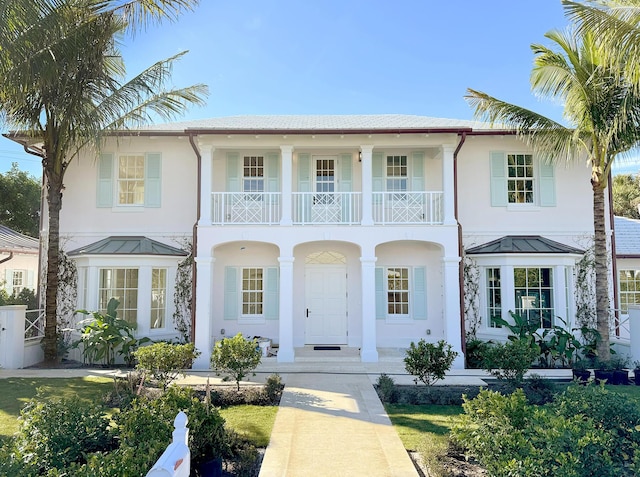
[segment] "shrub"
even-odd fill
[[[376,389],[377,393],[383,403],[394,403],[397,401],[398,393],[395,382],[391,377],[384,373],[383,373],[377,378]]]
[[[160,383],[164,390],[180,374],[184,375],[183,370],[190,367],[193,361],[200,353],[196,351],[192,343],[184,344],[171,344],[164,342],[160,342],[137,349],[134,354],[138,362],[136,369],[148,374]]]
[[[483,362],[483,368],[487,370],[498,379],[507,381],[514,384],[521,383],[525,374],[533,362],[538,356],[538,350],[530,346],[530,342],[524,338],[503,343],[497,343],[487,349],[485,353],[485,358]]]
[[[214,347],[211,356],[211,364],[217,375],[225,374],[224,380],[235,379],[238,391],[240,388],[240,381],[257,367],[261,361],[262,353],[256,340],[249,341],[244,338],[240,332],[232,338],[225,338],[217,342]]]
[[[467,367],[474,369],[481,369],[485,353],[492,343],[468,336],[466,343],[466,348],[465,356]]]
[[[430,386],[439,380],[443,379],[446,373],[451,367],[458,353],[452,350],[452,347],[443,340],[438,341],[436,345],[428,343],[422,338],[417,345],[412,341],[404,359],[406,371],[414,376],[414,381],[417,385],[418,380],[422,381],[425,385]]]
[[[556,386],[553,381],[536,374],[531,374],[522,384],[523,391],[524,391],[529,403],[540,405],[548,403],[552,401],[556,393]]]
[[[280,375],[276,373],[269,376],[265,383],[264,392],[270,404],[277,404],[281,397],[284,386],[282,383]]]

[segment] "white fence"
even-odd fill
[[[149,472],[147,473],[147,477],[189,477],[190,473],[190,450],[188,447],[188,440],[189,430],[187,427],[188,420],[187,416],[184,412],[180,411],[175,418],[174,423],[173,439],[172,441]]]
[[[42,361],[44,357],[40,342],[44,334],[44,313],[40,310],[33,310],[27,311],[26,305],[9,305],[0,307],[0,368],[9,369],[18,369],[31,366]]]

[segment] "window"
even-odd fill
[[[316,192],[318,193],[314,198],[314,204],[330,204],[334,202],[335,198],[333,194],[335,190],[335,159],[316,159]]]
[[[160,268],[152,268],[151,289],[151,302],[150,313],[151,317],[150,328],[153,329],[165,328],[167,277],[167,270]]]
[[[11,289],[10,290],[11,294],[15,294],[16,295],[20,293],[24,289],[26,285],[25,279],[26,279],[26,270],[13,270],[12,273]]]
[[[553,324],[554,309],[552,299],[553,295],[552,272],[552,268],[544,268],[531,267],[527,268],[514,268],[514,288],[516,313],[526,318],[531,322],[537,322],[539,328],[551,328]]]
[[[118,200],[118,205],[144,205],[145,195],[145,157],[142,155],[126,155],[119,157],[118,162],[117,182]]]
[[[263,315],[263,268],[242,268],[242,315]]]
[[[640,304],[640,270],[619,270],[619,283],[620,305],[622,313],[628,313],[628,305],[636,305]]]
[[[488,268],[486,271],[486,281],[487,303],[487,315],[489,318],[489,326],[492,328],[501,328],[501,325],[495,322],[494,317],[502,317],[501,295],[500,272],[500,268]]]
[[[529,154],[507,154],[507,163],[508,177],[507,181],[508,197],[508,203],[513,204],[529,204],[534,202],[534,177],[533,156]]]
[[[261,200],[264,189],[264,156],[244,156],[243,175],[243,192],[254,192],[257,194],[249,194],[245,196],[245,200]]]
[[[387,313],[392,316],[409,315],[409,269],[405,267],[387,268]]]
[[[132,324],[136,324],[137,320],[138,286],[138,269],[132,268],[102,268],[100,271],[99,296],[99,308],[102,313],[106,312],[108,302],[112,297],[121,302],[117,310],[118,318],[124,319]]]
[[[389,155],[387,159],[386,173],[387,177],[386,187],[388,192],[402,192],[407,191],[407,178],[408,174],[407,165],[407,155]],[[396,198],[404,198],[404,194],[398,194]]]

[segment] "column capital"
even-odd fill
[[[364,265],[370,264],[374,266],[377,261],[377,257],[360,257],[360,262]]]
[[[294,146],[292,145],[282,145],[281,144],[280,149],[283,154],[290,154],[293,152],[294,148]]]
[[[215,150],[215,146],[211,145],[213,144],[208,144],[201,141],[198,141],[198,146],[202,154],[204,152],[209,153],[213,152]]]
[[[201,257],[194,257],[194,260],[197,265],[203,265],[212,264],[216,261],[216,257],[209,257],[203,256]]]
[[[370,153],[373,151],[374,147],[373,145],[361,145],[360,147],[360,151],[363,153]]]
[[[278,262],[283,265],[289,264],[293,264],[293,263],[295,259],[294,257],[278,257]]]
[[[461,259],[460,257],[443,257],[443,259],[442,260],[445,265],[456,265],[460,263]]]
[[[452,154],[454,153],[457,146],[453,144],[444,144],[441,146],[443,153],[443,154],[448,153]]]

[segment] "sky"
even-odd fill
[[[202,0],[194,12],[184,14],[174,23],[165,23],[124,39],[121,49],[130,76],[155,62],[185,50],[189,51],[174,68],[173,81],[176,86],[206,83],[210,91],[206,106],[193,108],[180,120],[251,114],[407,114],[458,119],[473,119],[473,111],[463,99],[467,88],[479,90],[562,121],[562,105],[539,100],[531,93],[529,77],[533,61],[531,43],[551,44],[543,35],[549,30],[567,28],[560,0]],[[5,138],[0,138],[0,173],[9,170],[13,161],[37,177],[41,176],[39,158],[24,154],[21,148]]]

